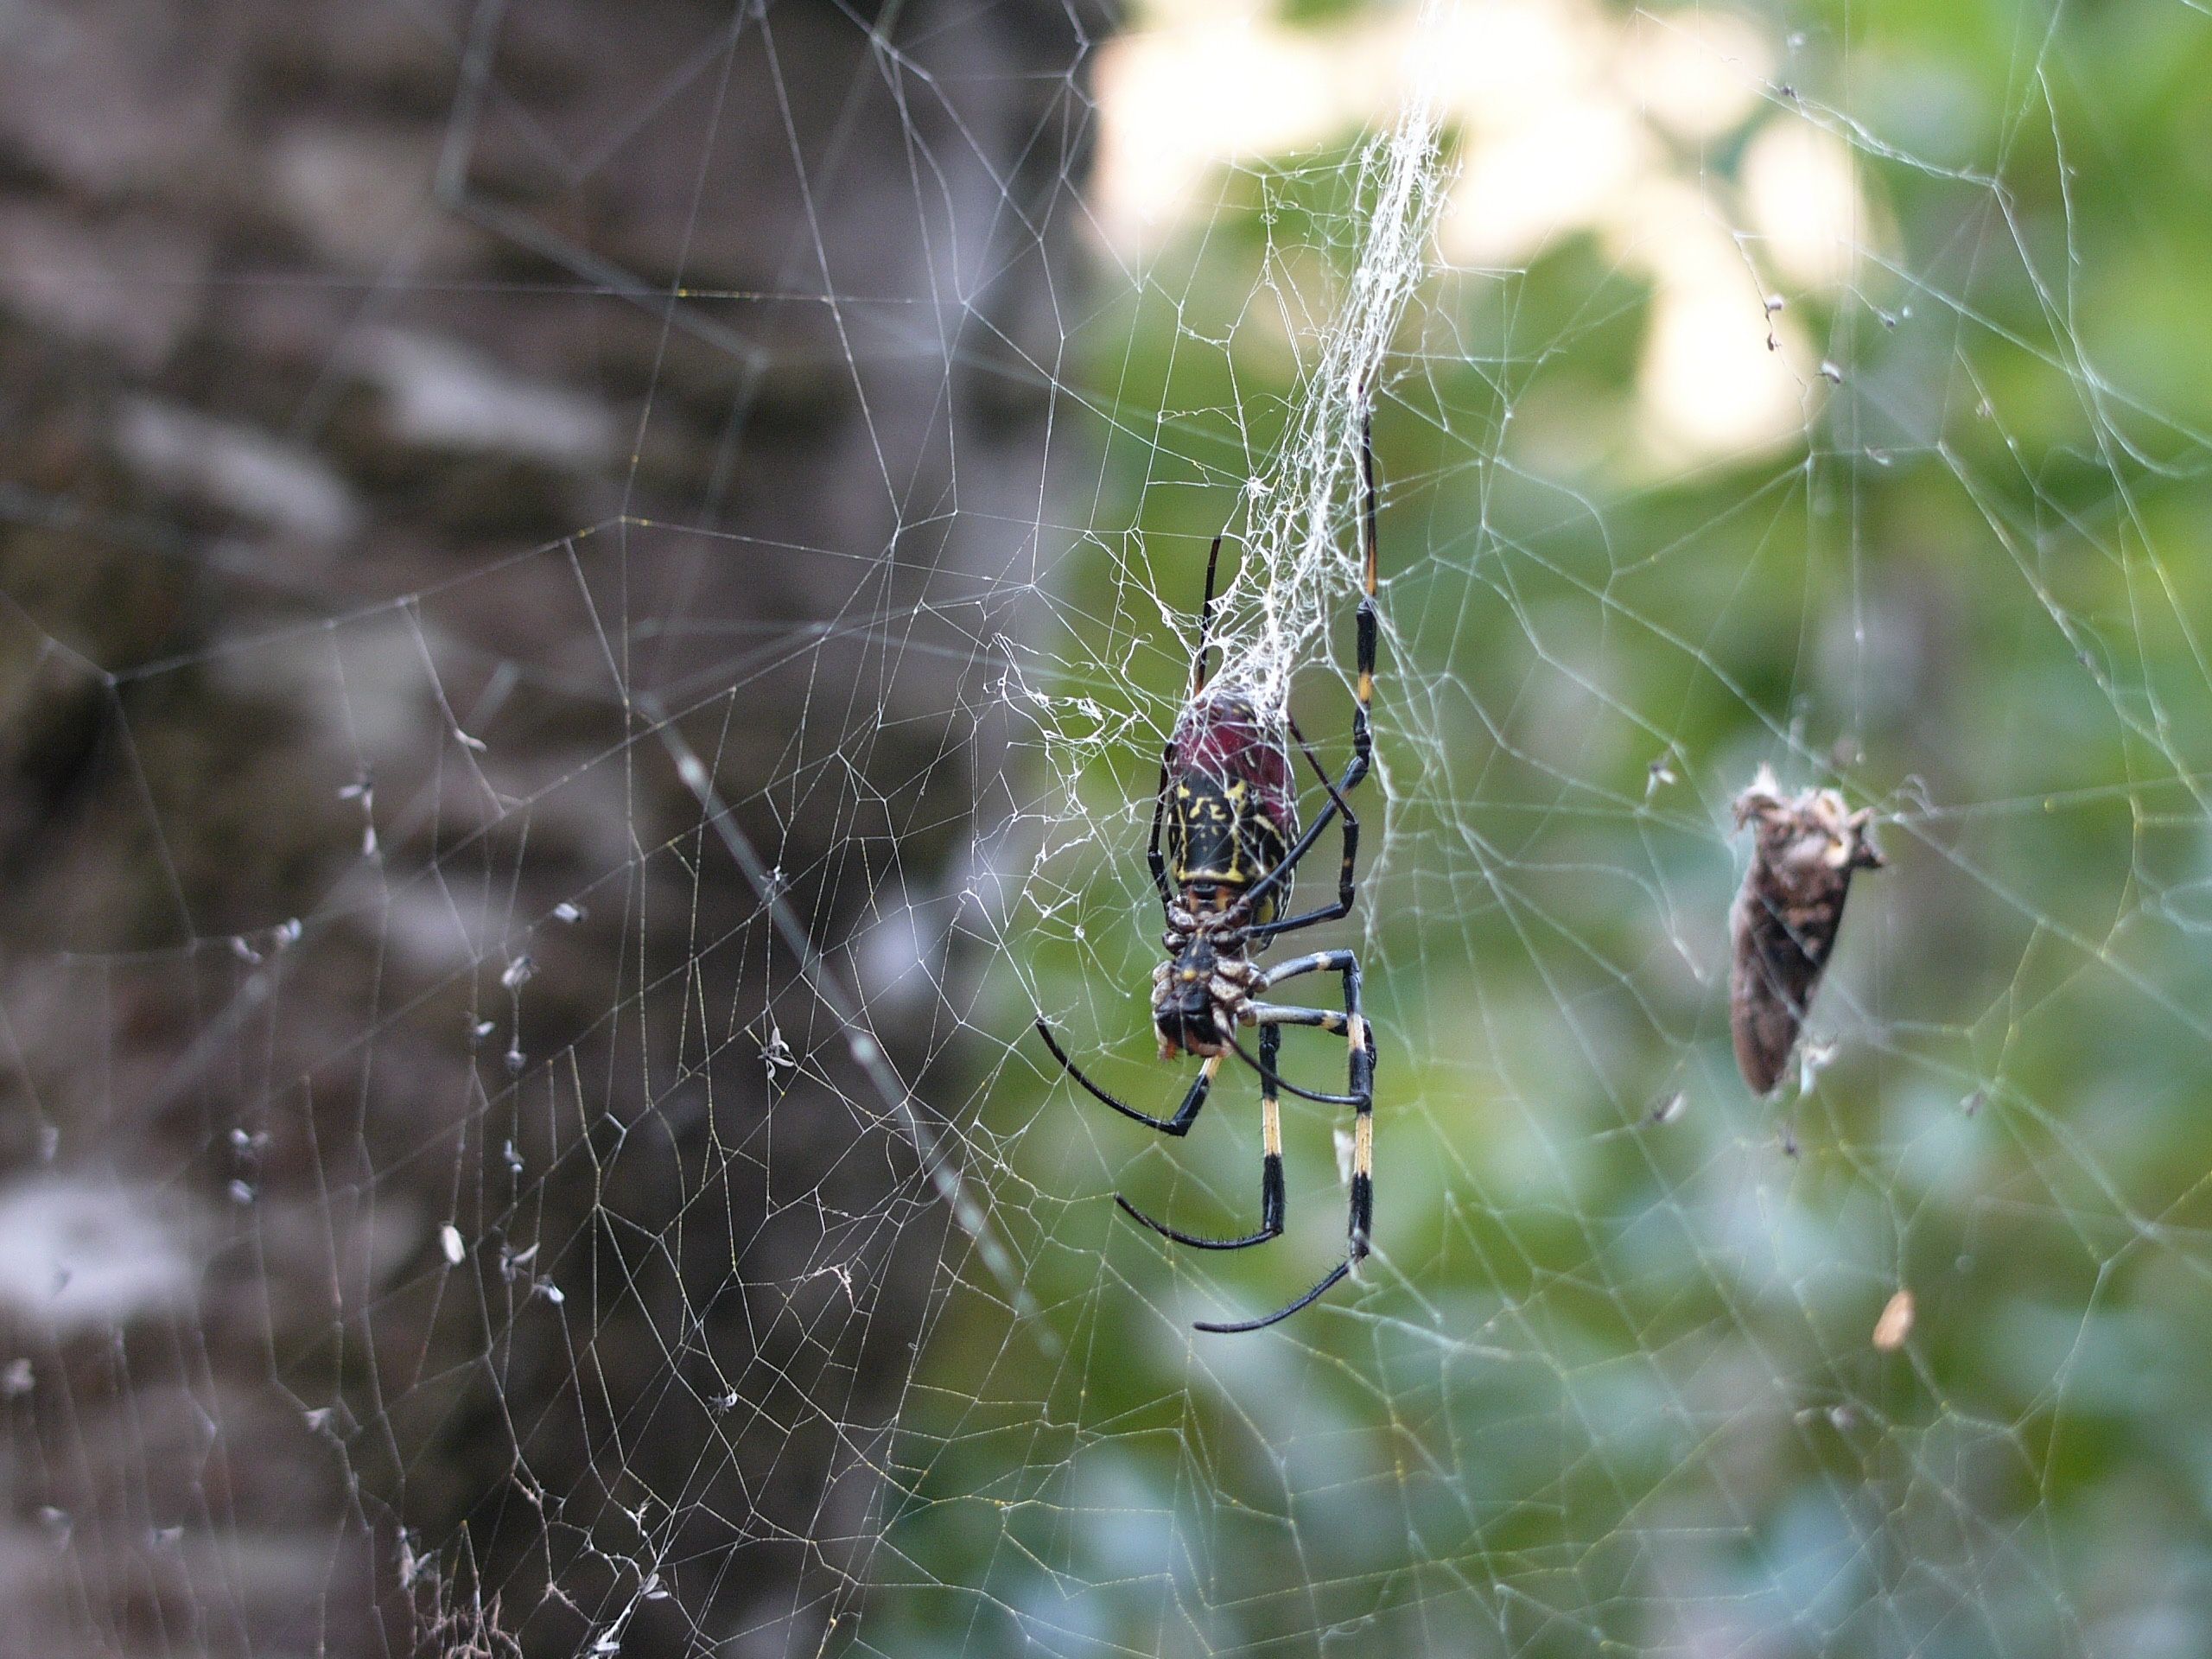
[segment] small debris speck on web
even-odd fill
[[[1901,1287],[1892,1295],[1881,1312],[1872,1333],[1872,1343],[1877,1351],[1886,1353],[1896,1351],[1904,1344],[1913,1327],[1915,1318],[1915,1300],[1910,1290]]]
[[[797,1068],[798,1062],[779,1025],[771,1020],[767,1039],[761,1048],[761,1058],[767,1068],[772,1081],[779,1071]]]

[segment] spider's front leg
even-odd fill
[[[1089,1093],[1119,1113],[1154,1129],[1177,1137],[1186,1135],[1198,1115],[1224,1057],[1217,1054],[1205,1059],[1184,1098],[1171,1118],[1156,1117],[1128,1105],[1091,1081],[1078,1069],[1056,1039],[1041,1014],[1035,1020],[1035,1027],[1056,1060]]]
[[[1368,777],[1372,760],[1371,708],[1378,648],[1378,624],[1376,611],[1379,560],[1370,406],[1362,413],[1362,467],[1364,483],[1363,524],[1364,594],[1356,614],[1357,649],[1351,755],[1342,778],[1333,783],[1293,720],[1288,728],[1328,796],[1328,804],[1278,864],[1249,891],[1244,902],[1250,906],[1290,874],[1333,817],[1342,819],[1342,844],[1338,897],[1332,904],[1252,927],[1251,935],[1257,941],[1349,915],[1357,899],[1356,867],[1361,825],[1345,798]]]
[[[1281,1035],[1279,1026],[1264,1027],[1260,1041],[1263,1153],[1261,1222],[1258,1230],[1243,1236],[1228,1239],[1188,1234],[1169,1226],[1140,1211],[1119,1192],[1116,1203],[1131,1217],[1170,1240],[1194,1248],[1217,1250],[1239,1249],[1262,1243],[1279,1236],[1284,1231],[1286,1201],[1282,1164],[1280,1107],[1274,1073]]]

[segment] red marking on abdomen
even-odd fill
[[[1286,842],[1294,838],[1296,821],[1295,801],[1285,725],[1280,718],[1263,718],[1248,696],[1231,692],[1211,694],[1186,710],[1176,727],[1172,743],[1171,774],[1198,772],[1224,785],[1243,780],[1251,789],[1255,805],[1283,832]]]

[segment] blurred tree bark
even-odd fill
[[[912,1368],[951,1224],[912,1136],[909,1100],[963,1014],[954,928],[998,760],[993,639],[1016,632],[1052,493],[1046,418],[1088,131],[1086,45],[1105,19],[1044,0],[715,5],[698,0],[28,0],[0,11],[0,1379],[6,1618],[18,1649],[49,1655],[487,1652],[813,1653],[855,1604],[887,1427]],[[856,1029],[878,1038],[902,1088],[870,1073]]]

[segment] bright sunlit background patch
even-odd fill
[[[1662,16],[1612,12],[1585,0],[1443,0],[1433,14],[1403,9],[1300,26],[1262,4],[1148,0],[1099,56],[1101,129],[1095,231],[1106,255],[1127,268],[1141,265],[1216,204],[1222,169],[1300,150],[1383,123],[1408,94],[1423,90],[1457,144],[1439,234],[1440,258],[1458,267],[1521,268],[1564,238],[1585,234],[1652,289],[1652,306],[1629,421],[1631,467],[1666,471],[1770,453],[1802,439],[1834,372],[1789,305],[1792,296],[1829,296],[1856,280],[1882,237],[1843,139],[1808,122],[1786,82],[1791,44],[1761,22],[1718,8]],[[1740,166],[1716,169],[1714,154],[1741,152]]]

